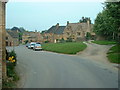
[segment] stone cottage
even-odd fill
[[[47,29],[49,30],[45,32],[43,36],[44,38],[44,42],[47,41],[52,42],[56,42],[54,43],[59,42],[59,40],[63,38],[63,33],[66,26],[59,26],[59,23],[55,24],[57,25],[50,27],[52,28]]]
[[[41,34],[39,33],[41,32],[37,32],[37,30],[34,32],[29,32],[27,31],[23,33],[22,38],[22,43],[25,43],[26,41],[31,42],[42,42],[43,40],[43,38]]]
[[[19,44],[19,33],[17,31],[7,30],[6,33],[6,46],[18,46]]]
[[[81,23],[69,23],[69,22],[68,20],[67,25],[65,29],[64,30],[63,34],[64,40],[66,40],[70,38],[74,41],[83,41],[87,39],[85,38],[87,33],[88,32],[93,35],[96,35],[92,32],[93,24],[90,24],[90,23],[89,19],[87,22]]]
[[[80,23],[81,22],[77,23],[69,23],[69,21],[67,21],[67,25],[65,26],[59,26],[59,23],[56,24],[58,25],[53,26],[49,29],[43,34],[44,40],[45,41],[54,42],[55,43],[60,41],[58,40],[64,39],[62,40],[67,40],[71,39],[73,41],[82,41],[86,40],[86,37],[87,33],[90,33],[94,38],[95,34],[92,30],[93,26],[94,25],[90,23],[90,20],[86,21],[88,22],[84,22]]]

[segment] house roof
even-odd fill
[[[19,38],[19,36],[18,32],[9,30],[7,31],[10,36],[14,38]]]
[[[71,26],[69,27],[73,30],[71,31],[82,30],[87,30],[87,23],[70,23],[69,22],[68,27]],[[66,26],[66,28],[67,28],[67,27]]]
[[[63,33],[66,26],[59,26],[55,33],[56,34],[62,34]]]
[[[62,34],[66,26],[62,26],[56,27],[58,26],[53,26],[49,29],[48,30],[46,33],[53,33],[58,34]]]

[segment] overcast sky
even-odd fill
[[[69,2],[66,0],[66,2],[58,0],[57,1],[56,3],[55,0],[47,1],[49,0],[44,0],[44,2],[40,0],[39,1],[37,0],[32,0],[28,2],[27,1],[29,0],[26,0],[26,2],[18,0],[15,3],[15,0],[9,0],[8,4],[7,2],[6,13],[6,27],[8,28],[12,28],[13,26],[22,27],[23,27],[28,30],[31,31],[37,30],[40,31],[49,29],[50,27],[57,24],[58,23],[63,26],[64,25],[66,25],[67,21],[72,22],[70,23],[75,23],[79,21],[80,20],[82,16],[89,17],[91,18],[93,24],[98,13],[102,11],[103,7],[102,2],[104,1],[98,2],[97,2],[93,0],[88,2],[87,0],[78,1],[76,0]]]

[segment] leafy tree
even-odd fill
[[[120,29],[119,31],[120,25],[120,18],[119,20],[120,16],[120,1],[119,3],[117,2],[108,2],[104,3],[105,7],[104,5],[104,10],[98,14],[95,21],[94,28],[93,28],[95,33],[98,35],[102,36],[103,37],[108,40],[117,40],[118,38],[118,33],[120,33]]]
[[[86,34],[86,40],[90,40],[92,37],[90,33],[88,31]]]

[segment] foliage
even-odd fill
[[[2,83],[2,89],[7,88],[15,88],[15,85],[13,81],[7,78],[5,81],[3,78]]]
[[[71,37],[67,38],[66,42],[72,42],[73,41]]]
[[[58,41],[61,43],[67,42],[63,39],[65,38],[63,38]]]
[[[94,43],[102,45],[112,45],[117,43],[114,41],[92,41],[92,43]]]
[[[23,33],[19,33],[19,41],[23,39],[22,38]]]
[[[44,43],[49,43],[49,41],[45,41]]]
[[[29,41],[27,40],[23,42],[25,42],[26,45]]]
[[[94,26],[93,28],[95,33],[98,35],[103,37],[107,40],[112,40],[110,39],[114,40],[118,40],[118,34],[120,31],[119,27],[120,28],[119,24],[120,26],[120,18],[119,20],[120,16],[120,2],[107,2],[105,3],[104,4],[104,10],[97,15]]]
[[[87,23],[88,19],[90,22],[91,24],[91,22],[90,18],[86,17],[81,17],[83,18],[78,21],[81,23]]]
[[[14,66],[16,66],[17,58],[17,56],[14,50],[12,50],[12,51],[8,53],[7,60],[11,62]]]
[[[86,40],[90,40],[92,37],[90,33],[88,31],[86,34]]]
[[[107,56],[110,61],[110,62],[115,63],[119,63],[120,65],[120,49],[119,51],[120,45],[116,45],[111,48],[110,49],[107,54]]]
[[[13,88],[17,85],[14,83],[17,83],[15,82],[19,80],[19,77],[15,71],[16,61],[17,63],[16,57],[17,59],[15,51],[13,50],[10,52],[8,52],[6,51],[7,67],[6,65],[7,73],[7,78],[1,82],[3,83],[2,86],[4,88]]]
[[[87,45],[81,42],[69,42],[65,43],[55,43],[43,44],[42,47],[44,50],[51,51],[59,53],[70,54],[75,54],[80,51],[84,50],[87,46]]]

